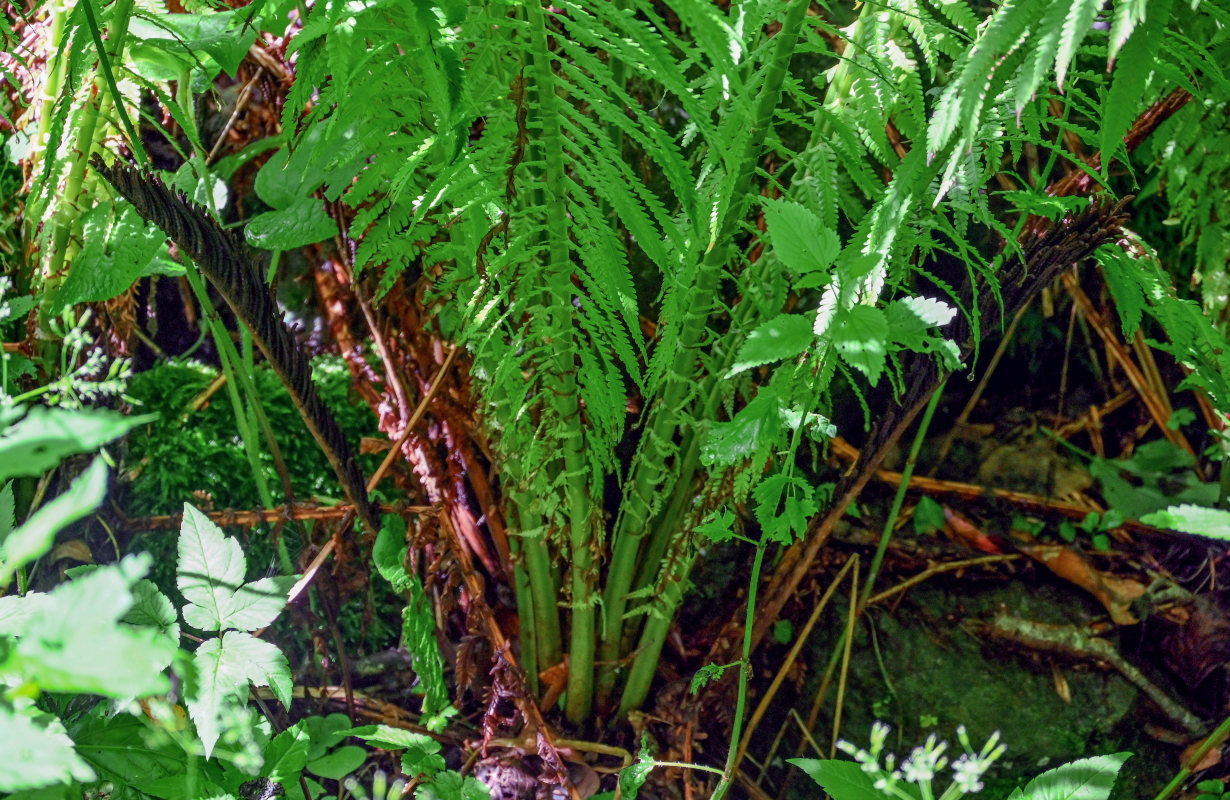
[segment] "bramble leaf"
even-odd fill
[[[732,376],[751,368],[783,359],[788,359],[798,355],[814,342],[812,315],[782,314],[763,323],[753,330],[740,348],[728,376]]]
[[[838,313],[832,336],[832,341],[845,361],[851,366],[863,373],[874,388],[885,367],[888,345],[889,325],[884,312],[871,306],[857,305]]]
[[[840,244],[836,234],[824,224],[816,214],[799,203],[783,199],[777,199],[763,203],[765,219],[773,244],[774,251],[789,270],[798,276],[825,270],[834,262],[840,250]]]
[[[189,714],[195,723],[207,757],[211,755],[220,734],[219,715],[227,703],[239,703],[250,683],[257,686],[269,686],[283,704],[289,706],[291,694],[291,675],[287,659],[276,646],[240,631],[227,631],[222,636],[204,641],[193,654],[198,676],[197,697],[188,699]]]
[[[1123,763],[1133,754],[1126,752],[1082,759],[1061,765],[1034,778],[1021,791],[1021,800],[1105,800],[1110,794]]]
[[[883,796],[874,786],[874,778],[863,770],[857,762],[834,759],[819,759],[794,758],[786,760],[806,772],[818,786],[838,800],[882,800]]]
[[[228,628],[251,630],[270,624],[285,606],[290,589],[296,579],[293,575],[266,578],[250,583],[243,583],[246,562],[238,541],[223,535],[221,529],[190,504],[186,504],[179,542],[178,587],[188,603],[182,610],[185,623],[201,630],[218,631]]]

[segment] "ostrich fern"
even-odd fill
[[[985,191],[993,175],[1061,128],[1112,151],[1140,104],[1117,104],[1100,133],[1074,124],[1150,84],[1135,63],[1162,56],[1167,9],[1116,3],[1109,33],[1093,32],[1101,0],[1008,2],[982,20],[963,4],[866,3],[844,29],[810,16],[807,3],[673,3],[669,20],[653,2],[622,0],[602,3],[439,5],[317,3],[293,45],[302,60],[293,100],[319,92],[306,126],[325,131],[326,191],[354,206],[360,265],[380,269],[386,291],[409,268],[433,274],[432,294],[446,329],[470,350],[515,539],[517,595],[529,674],[571,657],[566,712],[575,723],[589,719],[592,701],[626,711],[642,703],[695,556],[697,534],[728,536],[734,507],[751,498],[767,540],[790,541],[824,495],[794,472],[791,457],[766,471],[772,452],[805,446],[808,431],[823,439],[827,394],[835,372],[900,386],[894,350],[923,349],[939,355],[941,370],[957,367],[955,348],[929,332],[962,304],[959,293],[927,265],[942,258],[964,265],[969,281],[995,287],[996,262],[967,243],[973,225],[1015,238]],[[833,56],[834,40],[844,49],[817,90],[791,66]],[[762,212],[773,248],[752,259],[744,246]],[[608,519],[601,497],[608,476],[620,479],[619,512]],[[916,276],[925,276],[947,298],[908,301]],[[1123,49],[1124,56],[1109,82],[1090,67]],[[814,298],[811,314],[782,314],[790,296]],[[623,465],[614,448],[633,428],[636,454]],[[1051,115],[1051,81],[1065,89],[1060,120]],[[755,381],[749,367],[783,360],[767,381]],[[656,297],[636,295],[638,273],[662,287]],[[639,317],[657,311],[653,338],[644,337]],[[635,394],[646,409],[637,419],[626,408]]]
[[[317,0],[309,4],[267,3],[270,20],[307,9],[288,46],[297,70],[281,119],[307,190],[349,205],[356,266],[377,276],[382,293],[396,291],[402,276],[426,275],[439,324],[470,356],[509,525],[524,662],[533,688],[539,671],[569,660],[566,713],[576,724],[590,720],[592,708],[626,711],[643,703],[702,541],[742,536],[741,508],[752,506],[759,566],[769,544],[794,542],[827,498],[795,465],[833,434],[828,415],[834,378],[840,373],[870,415],[861,387],[886,381],[896,396],[906,391],[902,359],[911,350],[935,357],[937,371],[958,369],[962,352],[936,330],[960,312],[979,341],[980,294],[1000,298],[997,274],[1032,219],[1080,210],[1038,190],[1063,169],[1105,181],[1137,114],[1178,85],[1198,95],[1204,120],[1225,112],[1226,11],[1207,0],[1184,12],[1164,0],[1009,0],[989,11],[975,4],[897,0],[822,11],[800,0],[717,3],[708,0],[492,3]],[[93,113],[78,153],[65,146],[73,96],[99,79],[84,68],[93,46],[61,9],[55,19],[70,55],[54,60],[36,144],[45,146],[44,176],[81,176],[90,145],[102,139]],[[1172,334],[1171,351],[1196,368],[1192,382],[1226,407],[1227,350],[1192,330],[1193,309],[1170,296],[1154,269],[1132,278],[1109,281],[1133,325],[1147,311]],[[1223,215],[1188,195],[1225,178],[1223,158],[1167,183],[1190,240],[1199,242],[1206,285],[1225,286]],[[72,238],[77,211],[47,188],[31,206],[55,221],[41,241]],[[117,62],[117,78],[149,87],[195,135],[183,75],[176,96]],[[131,3],[99,15],[119,62]],[[1198,145],[1176,127],[1167,130],[1175,147],[1199,159]],[[617,511],[603,507],[607,483],[619,484]],[[210,168],[192,142],[202,186]],[[1100,258],[1124,271],[1121,253]],[[1082,153],[1102,151],[1095,166]]]

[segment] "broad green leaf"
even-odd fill
[[[883,800],[883,795],[874,788],[874,780],[872,776],[864,772],[859,764],[851,761],[831,759],[817,759],[793,758],[786,761],[803,770],[826,792],[836,800]]]
[[[945,514],[941,505],[929,496],[923,495],[916,504],[913,516],[914,531],[921,534],[931,533],[944,527],[946,522]]]
[[[363,748],[352,745],[347,745],[338,748],[320,758],[311,761],[306,764],[306,769],[319,777],[336,780],[340,780],[356,770],[363,764],[366,758],[366,752]]]
[[[262,771],[266,778],[280,784],[284,784],[297,781],[307,762],[307,756],[310,744],[309,737],[306,726],[301,722],[281,732],[271,740],[264,750],[264,763]]]
[[[269,686],[285,706],[290,703],[291,676],[287,659],[275,645],[258,639],[245,632],[228,631],[220,637],[205,641],[197,648],[194,657],[198,680],[196,697],[188,700],[189,713],[195,724],[207,758],[211,755],[220,735],[219,718],[225,704],[242,704],[249,683],[259,686]]]
[[[16,594],[11,594],[0,597],[0,636],[16,636],[24,633],[29,623],[30,617],[44,605],[53,601],[47,593],[31,592],[24,596]]]
[[[164,693],[171,686],[163,671],[173,659],[177,647],[156,629],[132,627],[118,622],[132,606],[132,587],[144,574],[150,562],[149,556],[128,557],[115,565],[100,567],[79,578],[63,583],[38,602],[24,620],[16,642],[0,671],[22,674],[46,691],[89,693],[118,698]]]
[[[180,634],[177,611],[172,603],[157,587],[153,582],[147,579],[142,579],[133,586],[134,605],[124,617],[123,621],[132,625],[153,627],[159,630],[178,646]]]
[[[893,301],[884,312],[889,328],[889,336],[892,341],[909,345],[915,343],[933,327],[946,324],[952,320],[956,312],[952,307],[940,300],[920,297],[907,297]]]
[[[0,480],[16,477],[38,476],[59,464],[66,456],[94,451],[106,443],[123,435],[133,428],[154,420],[156,416],[127,417],[115,412],[99,410],[81,411],[36,406],[30,409],[24,418],[9,426],[0,439]]]
[[[9,534],[0,545],[0,587],[6,586],[15,571],[49,550],[56,534],[65,527],[80,519],[100,505],[107,490],[107,468],[102,458],[98,457],[70,486],[68,490],[43,506],[28,518],[25,523]]]
[[[133,206],[126,204],[119,206],[113,220],[111,207],[105,204],[96,206],[86,215],[84,235],[85,245],[74,260],[67,277],[55,298],[57,308],[66,308],[80,303],[110,300],[128,290],[145,272],[166,241],[166,235],[156,226],[147,224]]]
[[[161,14],[151,19],[135,18],[130,22],[129,35],[148,46],[160,48],[168,52],[185,55],[195,61],[199,51],[207,53],[229,74],[234,78],[238,66],[247,53],[257,34],[257,26],[244,23],[250,20],[250,13],[241,9],[201,14]]]
[[[323,716],[312,716],[303,721],[309,734],[311,746],[309,752],[309,760],[321,757],[330,749],[343,741],[348,735],[352,724],[350,719],[344,714],[336,713]]]
[[[321,147],[329,148],[324,126],[312,126],[301,141],[292,148],[284,145],[268,159],[257,174],[254,184],[254,188],[259,198],[273,209],[288,209],[301,199],[310,197],[316,189],[320,187],[326,176],[318,171],[325,162],[320,156]],[[354,137],[354,128],[334,131],[334,139],[340,144]]]
[[[4,541],[14,528],[15,524],[15,501],[12,480],[6,482],[4,486],[0,491],[0,542]]]
[[[382,527],[373,546],[373,560],[382,577],[390,583],[396,591],[404,591],[409,587],[411,580],[404,567],[404,561],[406,554],[406,525],[404,519],[395,514],[385,514],[382,519]]]
[[[1221,540],[1230,540],[1230,511],[1213,508],[1206,508],[1188,504],[1170,506],[1166,509],[1147,514],[1140,519],[1142,523]]]
[[[416,800],[490,800],[490,793],[487,786],[472,776],[463,776],[454,771],[448,770],[438,774],[434,780],[419,787],[415,795]]]
[[[619,773],[618,784],[621,797],[625,800],[636,800],[640,789],[646,781],[654,766],[653,761],[638,761],[624,768]]]
[[[73,741],[66,733],[60,720],[31,708],[15,709],[6,703],[0,702],[0,751],[6,755],[0,761],[0,791],[9,792],[37,788],[53,784],[68,784],[73,781],[89,781],[95,778],[93,770],[75,751]]]
[[[1110,794],[1117,775],[1123,764],[1132,754],[1123,752],[1110,755],[1083,759],[1059,766],[1034,778],[1022,790],[1022,800],[1105,800]]]
[[[777,393],[770,387],[762,387],[754,398],[727,423],[712,423],[701,447],[701,461],[708,466],[728,466],[747,458],[770,447],[780,437],[783,427]]]
[[[297,198],[292,205],[286,208],[262,213],[252,218],[245,227],[246,239],[251,246],[269,250],[290,250],[329,239],[338,233],[337,223],[324,211],[322,200],[312,197]]]
[[[445,760],[439,754],[442,748],[439,742],[425,734],[381,724],[358,727],[348,730],[347,734],[363,739],[376,747],[387,750],[404,750],[401,762],[402,770],[407,776],[414,777],[421,775],[432,776],[445,768]]]
[[[246,564],[240,545],[236,540],[224,536],[220,528],[190,504],[186,504],[179,542],[178,587],[188,603],[182,610],[185,623],[201,630],[213,631],[231,628],[250,630],[270,624],[284,607],[295,578],[291,576],[265,578],[252,583],[243,583]]]
[[[876,308],[865,305],[856,305],[838,314],[832,335],[832,341],[845,361],[865,375],[871,386],[875,386],[884,369],[887,355],[889,325],[883,312]]]
[[[728,375],[733,376],[750,368],[797,356],[816,340],[812,331],[814,321],[811,315],[782,314],[761,324],[749,334],[747,339],[740,348]]]
[[[777,199],[763,203],[765,219],[775,252],[788,269],[797,276],[825,270],[833,263],[840,250],[840,244],[836,234],[825,226],[816,214],[798,203],[783,199]]]

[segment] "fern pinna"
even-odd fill
[[[978,341],[982,294],[1001,303],[996,276],[1033,214],[1059,218],[1082,207],[1039,192],[1061,169],[1085,169],[1080,149],[1103,149],[1103,172],[1136,114],[1177,79],[1191,81],[1190,30],[1175,28],[1167,1],[1128,0],[1104,9],[1101,0],[1009,0],[984,17],[968,5],[897,0],[816,14],[806,1],[715,4],[702,0],[468,4],[375,2],[364,5],[317,1],[290,45],[300,65],[283,124],[312,134],[326,195],[350,204],[359,266],[378,271],[384,292],[408,272],[425,274],[439,322],[470,354],[512,531],[524,663],[535,688],[537,672],[570,659],[565,712],[574,723],[588,721],[593,703],[626,711],[641,704],[698,551],[697,540],[742,536],[742,505],[751,503],[762,546],[795,541],[828,497],[795,467],[794,454],[833,435],[826,413],[833,376],[903,392],[902,352],[934,355],[940,370],[957,369],[964,353],[937,330],[960,312]],[[1167,65],[1142,76],[1141,61]]]

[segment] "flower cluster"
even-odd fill
[[[874,777],[874,788],[886,796],[912,800],[915,796],[902,788],[900,784],[911,784],[918,787],[923,800],[936,800],[937,796],[932,783],[949,762],[945,753],[949,745],[932,733],[923,744],[914,748],[898,769],[895,754],[884,752],[890,726],[878,721],[872,725],[869,749],[862,749],[844,740],[837,743],[837,747],[854,758],[864,772]],[[965,752],[951,763],[952,781],[946,790],[938,796],[938,800],[955,800],[968,794],[975,794],[983,788],[981,778],[995,761],[1005,752],[1005,746],[999,742],[999,732],[994,732],[980,750],[974,750],[964,725],[957,728],[958,738]]]

